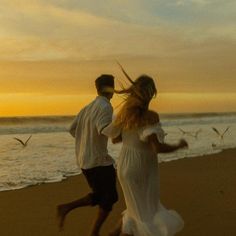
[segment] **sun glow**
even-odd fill
[[[206,1],[202,0],[160,1],[101,1],[99,7],[91,1],[20,0],[1,0],[0,17],[0,116],[73,114],[97,95],[94,86],[94,80],[103,73],[113,74],[117,79],[125,78],[116,63],[117,59],[124,67],[132,79],[144,73],[150,75],[157,80],[159,96],[152,103],[152,107],[160,112],[215,112],[236,111],[235,93],[236,95],[235,44],[236,34],[234,21],[236,1]],[[112,102],[114,107],[122,101],[115,96]]]
[[[55,115],[74,115],[78,113],[82,107],[89,103],[97,96],[96,94],[80,95],[53,95],[33,94],[19,93],[17,94],[6,94],[0,95],[0,101],[1,107],[0,116],[20,116]],[[160,93],[151,103],[150,108],[160,113],[179,113],[215,112],[219,112],[219,108],[223,112],[235,111],[236,103],[236,94],[232,93],[220,94],[222,93],[212,94],[169,93]],[[117,113],[123,100],[115,94],[114,97],[111,101],[114,108],[114,112]]]
[[[77,113],[83,106],[91,101],[94,97],[94,95],[53,95],[31,94],[6,94],[4,95],[0,95],[0,101],[1,107],[0,116],[26,116],[49,115],[73,115]]]

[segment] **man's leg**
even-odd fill
[[[97,204],[96,201],[97,201],[96,196],[96,189],[94,185],[94,179],[96,179],[96,168],[94,168],[92,169],[86,170],[82,169],[82,172],[89,186],[92,190],[92,193],[91,193],[80,199],[64,204],[58,205],[57,209],[57,213],[59,228],[61,230],[63,229],[65,218],[68,213],[74,209],[80,207],[92,205],[92,206]]]
[[[89,194],[88,195],[82,198],[68,203],[62,204],[57,206],[57,212],[58,222],[60,230],[64,229],[63,228],[66,215],[71,211],[76,208],[91,205],[92,203],[92,196],[93,195]]]
[[[110,212],[111,211],[104,210],[103,208],[99,207],[98,214],[93,226],[92,230],[90,235],[93,236],[99,236],[99,233],[102,226],[108,216]]]
[[[99,207],[98,214],[92,229],[91,234],[90,236],[99,236],[100,229],[107,218],[112,209],[113,204],[118,200],[118,197],[116,187],[116,175],[115,170],[113,166],[104,166],[106,167],[101,167],[97,170],[99,171],[96,180],[96,186],[97,194],[100,196],[98,202]]]

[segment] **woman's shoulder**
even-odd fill
[[[154,135],[158,138],[159,142],[163,143],[165,135],[160,123],[159,114],[154,111],[148,111],[147,116],[146,123],[142,128],[140,131],[139,136],[141,141],[147,142],[149,136]]]

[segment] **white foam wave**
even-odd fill
[[[0,135],[0,191],[18,189],[33,185],[61,181],[69,176],[78,175],[80,172],[76,164],[74,149],[74,139],[65,131],[68,124],[56,125],[51,127],[46,125],[45,130],[48,131],[44,133],[41,124],[32,125],[17,125],[0,127],[0,132],[4,129],[13,130],[14,132],[2,135]],[[175,120],[169,121],[168,119],[163,121],[163,128],[167,134],[166,138],[166,142],[170,143],[174,143],[181,138],[185,138],[189,144],[189,149],[183,150],[173,153],[159,155],[159,161],[169,161],[183,158],[200,156],[219,152],[224,149],[236,147],[236,119],[231,117],[222,122],[222,117],[209,117],[198,123],[195,119],[191,121],[188,117],[188,122],[181,120]],[[117,160],[120,151],[121,145],[113,145],[109,142],[109,153]],[[25,148],[13,138],[16,137],[26,140],[30,134],[34,134]],[[212,126],[216,127],[222,134],[226,128],[230,127],[222,139],[212,130]],[[194,132],[201,129],[198,136],[194,137]],[[180,130],[180,128],[186,132],[184,135]],[[32,133],[33,130],[38,130],[39,132]],[[59,132],[63,128],[63,132]]]

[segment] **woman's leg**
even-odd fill
[[[115,228],[109,235],[110,236],[120,236],[122,227],[122,221],[121,219]]]

